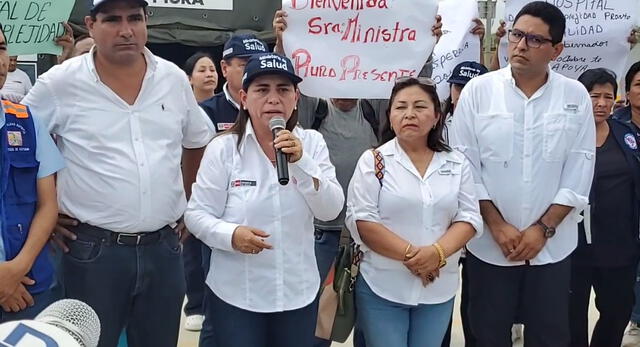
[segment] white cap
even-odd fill
[[[91,10],[91,11],[95,11],[98,6],[111,0],[93,0],[93,7]],[[128,0],[133,3],[137,3],[141,5],[142,6],[146,6],[148,5],[147,1],[143,0]]]

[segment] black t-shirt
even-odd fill
[[[596,149],[596,158],[594,178],[591,199],[591,244],[587,244],[585,231],[583,223],[580,224],[579,233],[579,244],[574,257],[574,262],[587,265],[606,267],[626,266],[637,262],[639,252],[638,235],[639,231],[633,215],[633,204],[635,203],[633,173],[625,158],[624,153],[616,141],[612,132],[610,132],[604,144]]]

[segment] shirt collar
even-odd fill
[[[422,180],[417,170],[406,153],[399,144],[396,137],[394,139],[380,148],[380,152],[383,154],[391,157],[407,170],[415,175]],[[438,170],[448,162],[462,163],[462,161],[446,152],[434,152],[433,157],[427,169],[424,179],[428,178],[432,173]]]
[[[548,67],[547,66],[547,71],[548,75],[547,80],[528,100],[532,100],[541,96],[557,77],[557,73]],[[515,89],[520,91],[524,98],[524,93],[517,87],[515,79],[514,79],[510,63],[506,67],[501,70],[506,81]]]
[[[246,127],[245,128],[245,132],[242,138],[242,140],[239,149],[240,154],[243,155],[246,147],[247,141],[248,141],[250,137],[257,145],[257,139],[255,135],[255,132],[252,126],[251,120],[247,119]]]
[[[95,53],[96,47],[95,45],[91,48],[90,52],[84,55],[83,58],[84,59],[94,77],[96,82],[100,82],[100,78],[97,72],[95,65]],[[145,76],[150,73],[154,73],[157,69],[158,63],[157,59],[151,52],[148,48],[144,47],[143,54],[147,64],[147,72]]]
[[[239,104],[234,100],[228,90],[228,82],[224,82],[226,83],[223,86],[223,91],[226,98],[228,102],[230,102],[235,108],[239,110],[240,108]]]

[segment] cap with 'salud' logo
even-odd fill
[[[90,12],[94,14],[98,12],[102,6],[114,0],[92,0],[92,7],[90,11]],[[125,0],[126,2],[130,2],[130,3],[142,6],[148,6],[148,5],[147,1],[143,0]],[[124,0],[120,0],[118,1],[122,1]]]
[[[446,81],[451,84],[465,85],[472,79],[480,75],[487,73],[488,69],[483,65],[476,62],[470,61],[466,61],[457,65],[452,72],[451,77]]]
[[[225,44],[223,50],[223,59],[226,60],[236,57],[249,57],[253,55],[268,52],[266,44],[255,36],[251,34],[241,34],[232,36]]]
[[[289,58],[273,53],[264,53],[262,54],[252,55],[249,59],[245,68],[245,73],[243,77],[242,86],[246,90],[254,79],[260,76],[267,75],[280,75],[286,77],[291,80],[294,85],[298,85],[303,79],[296,75],[291,61]]]

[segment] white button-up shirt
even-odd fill
[[[302,142],[303,156],[298,162],[289,165],[290,183],[284,187],[278,183],[277,172],[259,145],[249,121],[240,148],[237,144],[238,134],[224,134],[214,138],[205,151],[185,216],[186,225],[192,233],[210,247],[214,248],[211,259],[211,266],[206,282],[216,295],[231,305],[254,312],[279,312],[301,308],[311,303],[317,295],[320,285],[314,250],[314,217],[326,221],[334,219],[341,211],[344,201],[344,195],[335,175],[335,170],[329,159],[327,147],[319,132],[295,128],[293,132]],[[241,225],[257,228],[269,234],[265,241],[274,247],[270,250],[265,249],[258,254],[244,254],[232,249],[232,233]],[[319,181],[319,189],[315,191],[313,177]]]
[[[100,80],[94,64],[94,52],[71,59],[43,74],[23,101],[50,131],[57,136],[57,143],[68,167],[57,175],[57,184],[60,211],[83,222],[117,232],[140,232],[156,230],[179,219],[186,207],[186,202],[180,165],[183,148],[200,148],[206,146],[213,136],[212,125],[197,103],[184,72],[174,64],[154,56],[145,48],[147,69],[139,95],[133,106],[129,105]]]
[[[595,126],[592,113],[592,104],[588,92],[580,83],[549,70],[548,81],[528,99],[516,85],[509,66],[498,71],[474,78],[463,90],[453,118],[452,141],[454,147],[465,154],[472,166],[479,200],[491,200],[500,212],[505,220],[520,230],[524,230],[541,218],[551,204],[556,204],[575,207],[558,227],[555,236],[547,240],[545,247],[529,262],[533,265],[541,265],[561,261],[573,251],[577,244],[577,224],[580,212],[587,204],[595,163]],[[507,261],[488,229],[481,238],[471,241],[467,247],[475,256],[487,263],[502,266],[516,266],[524,263]]]
[[[373,291],[381,297],[394,302],[411,305],[440,303],[448,301],[456,295],[458,284],[458,262],[460,251],[450,256],[445,267],[440,270],[440,277],[426,287],[422,286],[422,281],[408,270],[402,262],[381,255],[367,248],[360,239],[356,224],[357,220],[379,223],[399,236],[417,246],[424,246],[436,243],[454,222],[468,222],[481,233],[481,219],[470,165],[463,155],[455,151],[449,152],[435,152],[423,178],[395,139],[386,143],[378,149],[384,158],[385,171],[381,186],[375,174],[374,157],[370,150],[364,153],[358,163],[348,189],[346,224],[354,238],[364,252],[360,268],[360,272]]]

